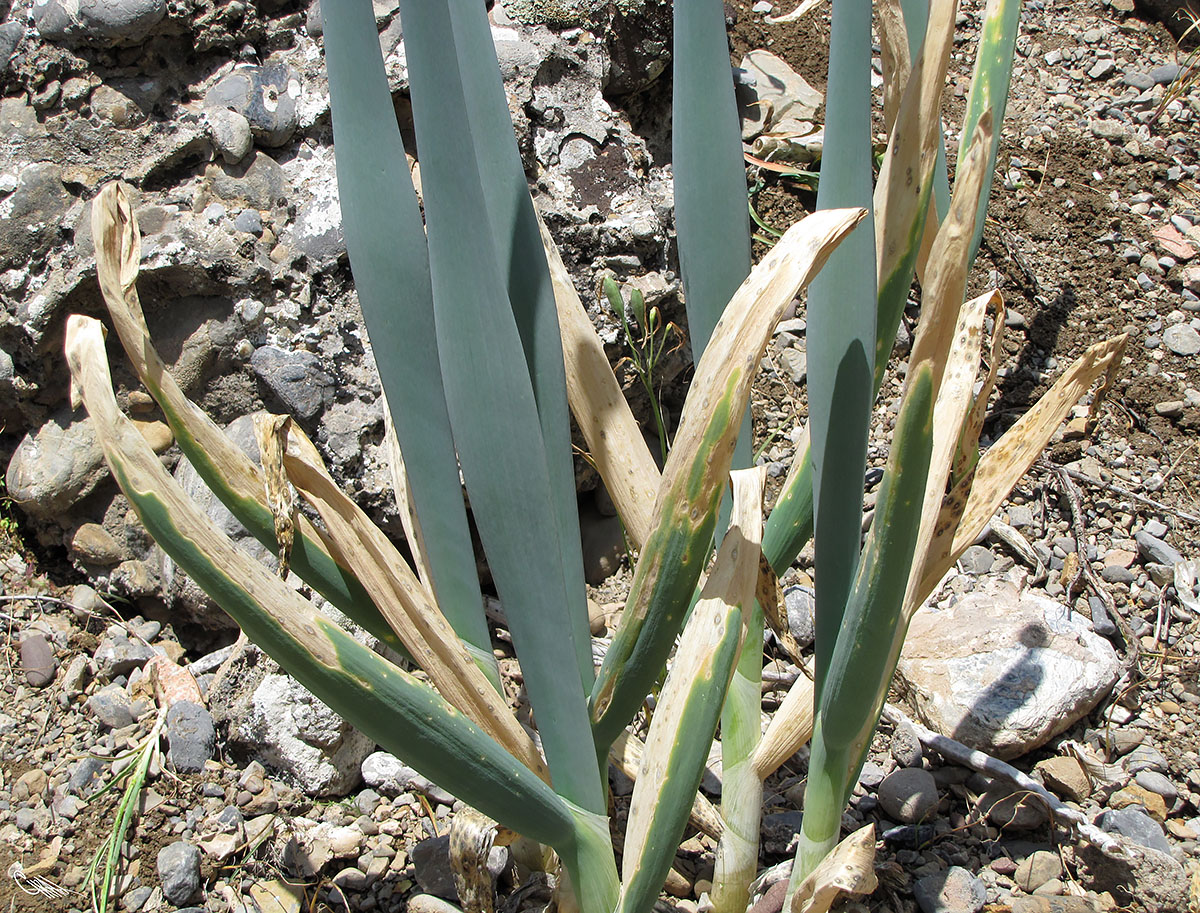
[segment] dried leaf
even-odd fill
[[[864,895],[873,892],[878,884],[874,871],[875,845],[874,824],[868,824],[842,840],[798,887],[793,895],[789,913],[826,913],[841,895]]]

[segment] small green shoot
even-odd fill
[[[658,435],[661,459],[665,463],[669,449],[669,443],[661,399],[661,384],[655,382],[660,359],[678,350],[684,334],[675,323],[663,319],[660,309],[654,305],[647,308],[643,293],[637,288],[632,288],[628,308],[625,303],[621,290],[611,277],[605,276],[602,282],[602,292],[621,321],[624,340],[630,354],[623,359],[632,366],[648,396]]]
[[[92,797],[93,801],[124,780],[125,786],[111,830],[93,857],[87,875],[93,913],[109,913],[115,907],[122,844],[140,804],[142,793],[152,761],[159,750],[159,741],[166,718],[166,707],[160,711],[153,727],[145,739],[128,757],[134,757],[133,762],[116,774],[110,782]]]

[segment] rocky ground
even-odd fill
[[[152,331],[185,388],[250,449],[249,414],[263,407],[295,414],[320,445],[334,472],[386,528],[398,530],[382,445],[378,383],[349,282],[337,208],[317,7],[295,2],[0,3],[0,440],[8,496],[0,505],[0,619],[5,627],[0,725],[0,909],[85,910],[88,865],[117,820],[124,784],[102,791],[141,745],[157,744],[119,874],[120,910],[421,909],[426,896],[454,897],[445,844],[455,801],[348,728],[254,649],[240,646],[224,617],[153,547],[108,477],[88,425],[68,407],[61,344],[66,313],[100,314],[86,206],[102,181],[121,176],[133,185],[144,235],[142,293]],[[1003,368],[985,436],[994,441],[1090,342],[1125,331],[1132,339],[1094,436],[1083,438],[1081,408],[913,627],[894,701],[920,724],[892,714],[881,728],[846,822],[874,821],[881,836],[874,910],[991,911],[1187,910],[1200,904],[1200,697],[1195,576],[1200,404],[1200,197],[1197,184],[1200,90],[1167,32],[1122,1],[1027,2],[991,215],[972,288],[1000,287],[1009,308]],[[493,9],[499,51],[537,201],[590,302],[596,275],[606,269],[683,323],[673,254],[665,57],[669,17],[650,0],[624,20],[599,3],[579,22],[563,18],[556,5],[510,0]],[[786,471],[804,412],[805,318],[801,307],[775,334],[755,397],[756,438],[776,478]],[[773,26],[768,3],[729,3],[734,62],[765,49],[822,91],[828,15]],[[629,582],[610,503],[581,464],[581,505],[598,634]],[[769,785],[762,865],[782,861],[795,831],[806,759],[801,753]],[[712,875],[712,840],[695,834],[682,845],[663,903],[694,913]],[[751,202],[765,224],[782,228],[814,203],[805,183],[750,169]],[[1035,791],[972,768],[929,729],[1010,760],[1063,803],[1053,813]],[[170,466],[179,460],[167,428],[115,357],[122,401]],[[962,10],[946,122],[956,124],[968,84],[980,4]],[[792,632],[811,641],[808,555],[785,580]],[[404,74],[394,4],[377,0],[377,17],[402,118]],[[915,297],[882,400],[871,460],[882,466]],[[508,909],[540,893],[502,849],[489,861]],[[1116,863],[1067,826],[1073,813],[1140,848]],[[668,414],[677,416],[691,360],[681,349],[662,368]],[[615,323],[596,306],[593,315],[619,358]],[[204,490],[182,461],[175,474],[201,500]],[[773,681],[794,674],[778,654],[768,668]],[[618,817],[630,784],[614,777]]]

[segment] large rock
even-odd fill
[[[46,161],[27,165],[17,174],[16,185],[9,193],[0,192],[0,271],[28,266],[30,261],[42,259],[59,238],[60,224],[72,201],[61,179],[62,167]]]
[[[104,47],[133,42],[145,37],[166,15],[169,0],[35,0],[33,7],[33,20],[41,36],[50,42],[66,44],[83,44],[95,47]]]
[[[1085,619],[1045,596],[1019,589],[1009,580],[990,580],[946,610],[924,607],[915,614],[897,671],[913,696],[919,717],[932,729],[1004,759],[1012,759],[1044,744],[1093,709],[1112,687],[1119,675],[1119,661],[1111,645],[1092,631]]]
[[[299,122],[297,103],[301,93],[301,83],[298,73],[286,62],[274,61],[261,66],[247,66],[239,67],[216,83],[205,96],[204,104],[205,108],[226,108],[245,116],[254,138],[265,147],[274,148],[284,146],[293,137]]]
[[[263,762],[276,768],[312,796],[344,796],[359,782],[361,764],[374,748],[373,742],[346,722],[290,676],[279,674],[266,674],[255,690],[249,704],[231,726],[230,738],[241,743]]]
[[[37,432],[28,434],[18,446],[8,466],[6,480],[8,494],[27,514],[42,520],[51,520],[61,515],[96,488],[108,475],[102,452],[89,419],[82,413],[65,410],[58,413]]]

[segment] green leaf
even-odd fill
[[[383,389],[390,407],[439,607],[461,637],[473,646],[482,668],[497,685],[499,680],[486,622],[443,390],[434,325],[433,302],[425,234],[384,69],[373,12],[368,3],[323,1],[325,61],[329,78],[340,208],[357,296],[364,315]]]
[[[813,282],[808,294],[808,385],[815,516],[816,611],[815,680],[819,697],[858,563],[864,471],[872,402],[877,290],[873,226],[869,222],[852,233]],[[826,108],[839,114],[827,120],[817,210],[841,206],[861,206],[870,210],[872,177],[870,115],[871,6],[863,3],[834,3]]]
[[[185,495],[129,421],[119,411],[111,386],[100,323],[75,315],[68,320],[67,355],[74,384],[80,391],[113,474],[144,526],[171,558],[228,612],[252,640],[326,704],[382,746],[466,802],[529,837],[555,846],[572,847],[577,839],[577,810],[423,683],[351,637],[266,568],[240,551]]]
[[[449,6],[424,0],[404,0],[401,6],[424,197],[439,353],[451,426],[473,512],[522,666],[525,685],[537,718],[551,722],[540,733],[556,791],[594,814],[605,812],[605,794],[588,723],[585,693],[577,661],[564,668],[563,654],[579,659],[579,637],[587,638],[586,615],[581,633],[577,608],[583,594],[568,591],[564,536],[579,550],[578,526],[564,531],[525,348],[510,301],[481,177],[474,110],[454,61],[464,59]]]

